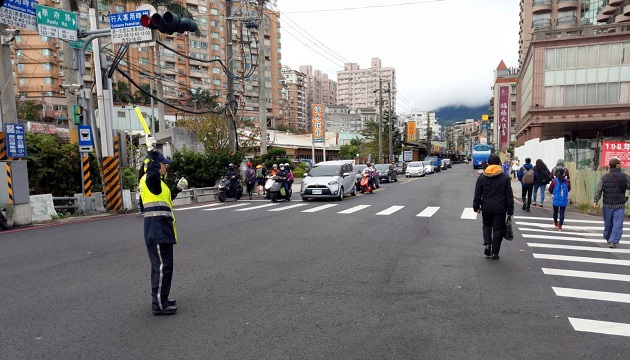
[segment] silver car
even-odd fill
[[[311,198],[335,198],[341,201],[345,195],[349,195],[356,196],[356,177],[353,168],[352,162],[348,160],[340,160],[336,161],[328,161],[320,162],[312,167],[303,180],[300,191],[301,197],[305,201]]]

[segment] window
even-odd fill
[[[19,57],[23,56],[23,50],[16,50],[16,56]]]
[[[43,65],[42,63],[42,68],[45,70],[53,70],[53,64],[51,63],[44,63]]]
[[[19,78],[18,80],[18,84],[21,85],[25,85],[26,83],[26,79],[22,78]]]
[[[49,42],[50,40],[51,39],[47,36],[40,36],[41,43],[42,42]]]
[[[211,15],[218,15],[218,10],[216,9],[211,9],[210,12]]]
[[[49,49],[42,49],[41,55],[42,54],[44,56],[50,56],[52,55],[52,51]]]
[[[219,37],[219,33],[216,32],[212,32],[211,34],[211,38],[216,39],[220,38]]]
[[[221,80],[217,79],[216,78],[213,82],[214,85],[221,85]]]
[[[212,45],[212,50],[217,51],[221,50],[220,49],[219,45],[215,44]]]
[[[148,65],[149,63],[149,59],[147,58],[140,58],[139,63],[141,65]]]
[[[46,77],[48,78],[44,78],[44,84],[46,84],[50,85],[55,83],[55,79],[54,78]]]
[[[25,69],[25,65],[23,64],[19,64],[18,62],[17,67],[18,71],[24,71]]]
[[[200,18],[196,20],[198,20],[200,24],[205,25],[207,24],[207,19],[203,17]]]
[[[121,13],[125,12],[124,6],[116,5],[118,6],[115,6],[116,13]]]
[[[221,72],[222,71],[218,68],[213,68],[212,71],[213,74],[220,74]]]
[[[199,9],[199,13],[203,14],[207,13],[207,7],[205,6],[201,6],[200,4],[198,11]]]

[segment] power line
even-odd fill
[[[415,5],[429,3],[442,2],[447,0],[427,0],[425,1],[412,2],[404,3],[393,4],[381,5],[377,5],[357,7],[331,9],[310,10],[289,12],[291,14],[305,13],[324,12],[344,11],[355,10],[369,9],[376,8],[395,7],[402,6]]]

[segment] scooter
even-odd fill
[[[285,191],[282,185],[283,181],[288,181],[284,177],[274,176],[268,179],[272,181],[272,182],[268,190],[269,195],[272,202],[276,202],[280,199],[283,198],[287,200],[290,200],[292,193],[291,187],[289,187],[288,194],[281,194]]]
[[[221,202],[225,202],[227,198],[233,198],[238,201],[242,196],[243,192],[243,188],[239,180],[235,195],[230,188],[230,179],[224,176],[220,180],[218,188],[218,200]]]
[[[367,173],[363,173],[360,185],[361,190],[360,190],[363,195],[366,192],[373,193],[373,189],[370,186],[370,175]]]

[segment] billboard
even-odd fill
[[[415,142],[417,141],[416,134],[416,125],[415,121],[408,121],[407,124],[407,132],[406,134],[407,142]]]
[[[604,167],[608,167],[610,159],[617,157],[620,161],[620,168],[630,168],[630,142],[618,141],[612,141],[604,140],[602,144],[602,148],[600,162],[600,166]]]
[[[509,148],[509,121],[510,117],[509,115],[510,93],[510,86],[501,86],[499,89],[499,126],[500,132],[499,143],[500,145],[498,150],[500,151]]]
[[[313,142],[324,142],[324,133],[323,110],[323,104],[312,104],[312,120]]]

